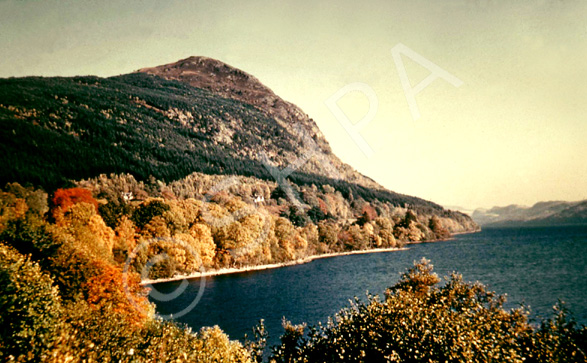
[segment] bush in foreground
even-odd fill
[[[340,312],[324,326],[311,327],[305,336],[305,325],[294,325],[284,321],[285,334],[281,337],[281,345],[273,349],[272,362],[586,362],[587,332],[586,327],[580,327],[564,314],[543,323],[539,329],[534,329],[528,322],[528,312],[521,308],[508,311],[503,308],[504,298],[486,290],[483,285],[465,283],[460,275],[454,274],[447,278],[445,284],[439,285],[440,280],[432,271],[432,265],[424,260],[405,273],[397,284],[387,291],[383,300],[375,296],[369,296],[368,301],[362,304],[357,298],[352,305]]]
[[[0,295],[0,361],[9,360],[19,356],[23,358],[44,360],[49,349],[57,338],[58,332],[57,327],[61,310],[61,306],[57,289],[52,286],[52,280],[40,270],[39,266],[10,248],[0,244],[0,284],[2,291]]]

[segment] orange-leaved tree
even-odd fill
[[[60,211],[61,214],[65,213],[70,208],[74,205],[82,202],[86,203],[91,204],[95,207],[97,212],[98,206],[98,202],[92,195],[91,191],[87,189],[81,188],[69,188],[67,189],[58,189],[56,190],[52,199],[52,211],[54,218],[57,211]]]
[[[100,259],[93,261],[99,272],[85,284],[84,289],[87,295],[86,299],[90,306],[96,309],[110,308],[115,312],[119,313],[126,317],[130,323],[141,325],[152,312],[152,308],[146,297],[146,290],[140,284],[140,275],[129,271],[125,272],[119,267]]]

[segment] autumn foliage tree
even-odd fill
[[[209,267],[211,266],[216,253],[216,246],[213,239],[210,228],[204,224],[197,223],[192,226],[189,231],[190,236],[194,239],[194,246],[198,252],[200,256],[202,263],[204,267]]]
[[[86,189],[80,188],[69,188],[67,189],[58,189],[56,190],[52,199],[52,210],[60,209],[62,213],[66,213],[69,208],[78,203],[84,202],[93,205],[98,210],[98,204],[97,200],[93,197],[91,191]]]
[[[85,283],[84,288],[86,296],[86,300],[92,308],[97,309],[111,308],[111,311],[118,313],[129,321],[135,324],[141,324],[152,312],[152,308],[146,297],[146,290],[140,286],[140,276],[132,271],[123,272],[122,268],[111,264],[101,260],[97,260],[93,262],[96,266],[97,273]]]
[[[443,227],[441,219],[437,216],[432,216],[429,222],[429,226],[432,231],[435,235],[437,239],[445,239],[450,237],[450,232],[444,227]]]

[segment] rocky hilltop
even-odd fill
[[[310,173],[319,174],[327,172],[327,177],[336,178],[343,174],[345,180],[354,182],[369,188],[384,189],[381,185],[354,170],[333,154],[327,141],[314,121],[297,106],[280,98],[270,89],[264,85],[255,77],[243,71],[211,58],[194,56],[172,63],[155,67],[141,69],[136,72],[154,75],[165,79],[178,81],[200,89],[205,89],[218,96],[235,100],[251,105],[272,119],[298,139],[300,148],[293,154],[287,153],[286,149],[276,151],[268,150],[271,159],[276,161],[280,167],[285,167],[300,155],[312,152],[311,148],[315,148],[318,152],[313,160],[301,165],[301,169]],[[233,134],[235,125],[230,123],[225,125],[227,134]],[[250,157],[259,158],[258,150],[252,150]]]
[[[320,136],[321,140],[325,139],[316,127],[298,107],[280,98],[270,89],[264,85],[255,77],[243,71],[230,66],[220,61],[210,58],[193,56],[176,62],[155,67],[141,69],[137,71],[158,76],[162,78],[183,82],[195,87],[208,90],[220,96],[233,99],[253,105],[265,111],[275,118],[293,123],[298,122],[314,128],[313,133]]]

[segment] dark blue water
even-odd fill
[[[507,294],[507,308],[516,307],[523,303],[530,307],[533,318],[552,316],[552,306],[562,299],[580,323],[587,325],[587,226],[571,227],[487,229],[480,233],[461,235],[450,241],[412,245],[408,251],[403,251],[343,256],[317,260],[308,264],[263,271],[206,278],[204,293],[195,308],[177,320],[187,324],[196,330],[203,326],[219,325],[233,339],[241,339],[263,317],[270,336],[270,345],[276,344],[282,331],[281,320],[285,317],[295,323],[307,322],[312,324],[325,320],[347,305],[353,295],[364,299],[366,290],[373,294],[382,294],[386,288],[396,283],[401,273],[423,257],[430,259],[437,273],[443,277],[453,271],[461,273],[466,281],[479,281],[500,294]],[[168,314],[179,312],[196,298],[201,285],[199,280],[192,280],[185,292],[169,302],[156,301],[158,314]],[[180,283],[156,284],[157,291],[168,293],[176,289]]]

